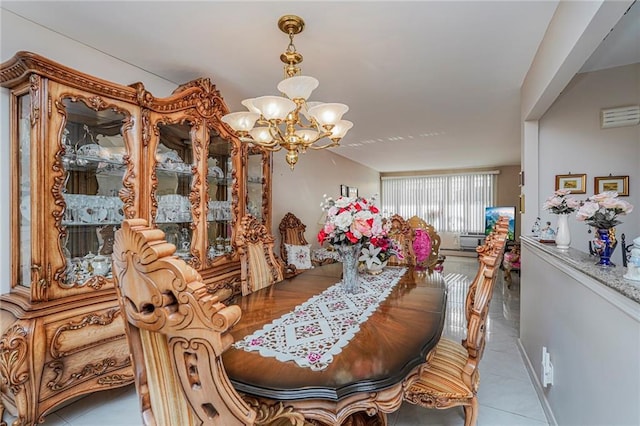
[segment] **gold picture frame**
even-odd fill
[[[629,196],[629,176],[607,176],[605,177],[594,177],[594,194],[598,194],[602,192],[609,191],[613,191],[617,192],[619,196]]]
[[[573,194],[586,194],[586,174],[568,174],[566,175],[556,175],[555,186],[556,190],[564,189],[569,190]]]

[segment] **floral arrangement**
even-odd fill
[[[413,248],[416,258],[416,262],[419,264],[427,260],[430,255],[432,246],[430,236],[425,230],[421,229],[416,229],[414,232]]]
[[[629,203],[618,198],[618,193],[613,191],[607,191],[592,196],[582,203],[577,212],[576,217],[578,221],[584,221],[589,225],[599,229],[610,229],[623,222],[617,219],[619,215],[625,215],[629,213],[633,210],[633,206]]]
[[[358,260],[365,263],[369,269],[370,269],[376,265],[383,265],[390,257],[394,255],[401,259],[404,257],[396,241],[386,235],[372,237],[368,245],[362,249],[361,255]],[[383,227],[386,233],[387,229]]]
[[[577,210],[580,206],[580,201],[572,197],[568,197],[571,192],[571,190],[561,189],[554,192],[552,196],[548,197],[543,205],[543,209],[547,210],[554,214],[569,214]]]
[[[323,228],[318,232],[317,239],[320,244],[327,242],[333,246],[354,245],[360,243],[369,243],[372,239],[387,236],[383,224],[382,215],[374,204],[375,198],[369,201],[361,197],[340,197],[335,200],[327,196],[321,205],[327,213],[327,218]]]

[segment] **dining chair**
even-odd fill
[[[279,225],[280,239],[280,258],[284,261],[285,267],[284,274],[286,278],[292,277],[312,267],[310,245],[307,241],[304,234],[307,227],[293,213],[289,212],[283,218]]]
[[[145,219],[126,219],[116,233],[112,258],[114,282],[121,312],[125,317],[125,326],[134,368],[136,388],[141,408],[143,426],[195,425],[217,426],[262,425],[276,426],[289,425],[301,426],[305,424],[304,416],[283,403],[261,399],[252,395],[237,392],[227,375],[221,356],[234,342],[230,330],[242,316],[238,305],[225,306],[216,295],[209,293],[200,275],[175,254],[175,245],[166,242],[164,232],[156,228],[151,228]]]
[[[395,265],[399,266],[404,265],[415,265],[415,257],[412,244],[412,230],[405,219],[397,214],[393,214],[388,220],[390,223],[390,228],[388,234],[388,236],[396,242],[400,251],[402,256],[393,255],[388,260],[388,265]]]
[[[465,304],[465,309],[467,324],[467,337],[460,343],[442,337],[435,348],[428,354],[426,362],[422,365],[417,379],[407,384],[404,401],[427,408],[445,409],[463,405],[465,414],[465,426],[471,426],[476,424],[478,412],[478,403],[477,394],[479,383],[478,366],[483,354],[485,345],[486,321],[502,255],[505,239],[496,235],[487,238],[488,242],[477,248],[478,256],[478,269],[475,277],[468,289]]]
[[[427,223],[421,218],[417,216],[414,216],[407,220],[407,223],[412,230],[414,236],[417,230],[420,229],[427,233],[431,242],[431,251],[425,263],[425,265],[428,269],[442,272],[443,268],[443,264],[446,258],[444,255],[440,255],[439,251],[441,243],[441,239],[433,226]]]
[[[258,290],[269,286],[284,279],[284,266],[282,262],[274,253],[274,238],[267,229],[265,225],[259,220],[250,215],[246,215],[241,219],[236,238],[236,247],[240,257],[241,265],[241,280],[242,296],[246,295]]]

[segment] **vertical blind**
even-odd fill
[[[382,210],[388,214],[398,214],[406,219],[412,216],[417,215],[433,226],[438,232],[475,233],[483,234],[485,226],[485,207],[495,206],[496,172],[481,172],[483,173],[449,175],[402,177],[382,177],[381,202]]]

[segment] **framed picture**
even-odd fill
[[[613,191],[617,192],[619,196],[629,196],[629,176],[609,176],[605,177],[594,177],[594,194],[596,194],[607,191]]]
[[[340,196],[347,197],[349,196],[349,190],[348,186],[344,185],[340,185]]]
[[[510,240],[515,240],[515,230],[516,210],[516,206],[506,206],[502,207],[485,207],[485,235],[489,235],[493,229],[495,225],[501,216],[505,216],[509,218],[508,230],[507,237]]]
[[[570,190],[572,194],[586,194],[586,174],[570,174],[568,175],[556,175],[556,180],[555,187],[556,190],[563,189]]]
[[[356,187],[349,187],[348,190],[348,196],[351,197],[358,197],[358,188]]]

